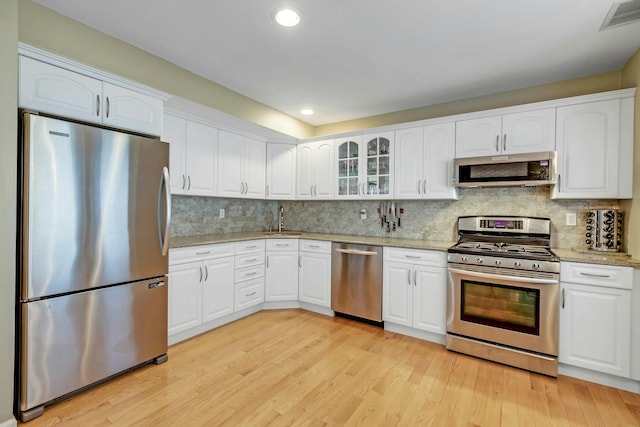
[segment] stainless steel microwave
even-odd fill
[[[455,175],[455,186],[460,187],[520,186],[541,186],[555,184],[557,180],[557,151],[542,152],[506,155],[454,159]]]

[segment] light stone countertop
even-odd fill
[[[243,232],[216,234],[175,237],[170,238],[170,248],[178,248],[210,244],[223,243],[268,238],[297,238],[338,242],[406,248],[416,249],[445,251],[456,243],[452,241],[434,241],[418,239],[405,239],[389,237],[376,237],[349,235],[287,231],[282,233],[274,232],[257,232]],[[630,257],[628,254],[620,253],[599,252],[575,249],[552,249],[561,261],[587,263],[640,268],[640,259]]]

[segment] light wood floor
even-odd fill
[[[509,426],[530,425],[593,426],[640,425],[640,395],[565,377],[555,379],[446,351],[443,346],[384,331],[379,328],[341,318],[332,318],[299,310],[281,310],[261,312],[169,348],[169,362],[142,368],[46,409],[43,416],[27,423],[27,427],[58,425],[73,426],[134,425],[155,426],[273,425],[458,426]]]

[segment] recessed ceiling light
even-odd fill
[[[281,25],[285,27],[292,27],[297,25],[300,21],[300,13],[293,9],[288,8],[284,8],[275,12],[273,16],[276,22]]]
[[[313,115],[314,113],[313,109],[305,108],[300,111],[302,115]]]

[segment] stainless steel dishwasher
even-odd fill
[[[333,242],[332,247],[332,276],[331,299],[331,309],[336,312],[376,322],[382,322],[382,246],[357,245]]]

